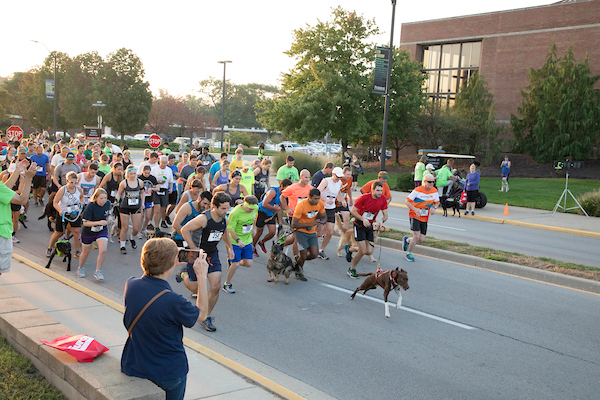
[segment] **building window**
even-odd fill
[[[428,96],[431,101],[440,101],[453,106],[457,94],[462,88],[466,87],[470,78],[479,71],[481,51],[481,42],[466,42],[464,43],[457,43],[422,46],[423,52],[423,72],[427,74],[427,78],[424,85]]]

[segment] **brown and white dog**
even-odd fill
[[[357,246],[357,243],[354,237],[354,231],[352,228],[348,229],[344,228],[340,215],[336,213],[335,227],[335,231],[340,235],[340,239],[338,247],[336,253],[338,257],[342,257],[341,252],[345,249],[345,245],[349,244],[350,247]],[[374,239],[376,242],[381,227],[380,223],[376,222],[373,225],[374,235]],[[371,262],[378,262],[373,256],[372,254],[368,256]]]
[[[396,304],[396,308],[399,309],[402,301],[401,289],[407,290],[409,289],[407,272],[402,269],[397,268],[394,270],[384,271],[378,268],[378,269],[375,273],[363,274],[357,274],[360,276],[365,276],[367,277],[363,283],[357,288],[351,296],[353,300],[357,292],[363,290],[363,295],[369,290],[374,289],[378,286],[380,286],[384,289],[384,293],[385,317],[390,318],[388,299],[388,295],[392,289],[394,290],[398,296],[398,300]]]

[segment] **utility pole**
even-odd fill
[[[229,61],[228,60],[224,61],[218,61],[218,63],[222,63],[224,67],[223,80],[223,86],[222,103],[221,124],[221,152],[223,152],[224,146],[224,117],[225,105],[226,83],[226,65],[227,63],[231,63],[233,61]]]
[[[385,103],[384,120],[382,140],[382,145],[380,159],[381,162],[380,167],[381,171],[385,170],[386,152],[387,132],[389,112],[390,95],[391,73],[392,66],[393,60],[393,41],[396,5],[396,0],[391,1],[393,8],[392,13],[391,32],[389,48],[388,66],[386,86],[385,97]]]

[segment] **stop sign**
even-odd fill
[[[153,148],[157,148],[161,145],[162,141],[162,140],[159,135],[155,134],[152,134],[148,139],[148,141],[149,145]]]
[[[6,132],[9,140],[22,140],[23,136],[23,129],[18,126],[13,125],[8,128]]]

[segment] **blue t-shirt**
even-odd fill
[[[319,171],[315,173],[312,179],[311,185],[315,188],[317,188],[321,182],[322,180],[326,178],[326,175],[321,171],[323,170],[319,170]]]
[[[480,190],[479,189],[480,176],[479,173],[468,173],[466,177],[466,182],[465,189],[468,191]]]
[[[174,177],[177,175],[174,175],[180,171],[176,165],[166,165],[172,170],[173,176],[173,181],[172,190],[173,192],[177,192],[177,179]]]
[[[214,162],[210,168],[209,173],[211,175],[211,179],[213,178],[217,171],[219,171],[221,166],[219,162]]]
[[[183,326],[190,328],[196,323],[200,310],[178,293],[170,291],[161,296],[148,308],[137,322],[126,342],[122,353],[121,370],[124,374],[152,380],[165,380],[174,379],[186,375],[189,370],[188,363],[183,344]],[[130,278],[126,283],[124,294],[124,302],[125,310],[123,319],[124,325],[127,329],[146,304],[157,294],[165,289],[171,290],[169,283],[165,280],[150,276],[144,275],[140,278]]]
[[[106,201],[104,205],[100,207],[96,202],[91,202],[85,206],[82,215],[82,219],[86,221],[98,221],[107,220],[109,212],[110,212],[111,204],[110,202]],[[101,230],[95,231],[90,227],[83,226],[82,231],[82,236],[90,236],[98,234],[107,231],[107,226],[103,226]]]
[[[265,191],[263,199],[265,196],[266,197],[271,189],[275,190],[275,194],[274,198],[268,204],[272,206],[280,204],[280,190],[278,186],[276,187],[272,187]],[[272,216],[274,212],[273,210],[267,209],[263,207],[263,200],[262,198],[259,204],[259,210],[269,216]]]
[[[49,162],[49,158],[44,154],[40,155],[42,156],[37,156],[37,153],[29,157],[33,163],[34,161],[38,166],[38,168],[42,167],[42,170],[37,172],[36,175],[39,176],[46,176],[46,166]]]

